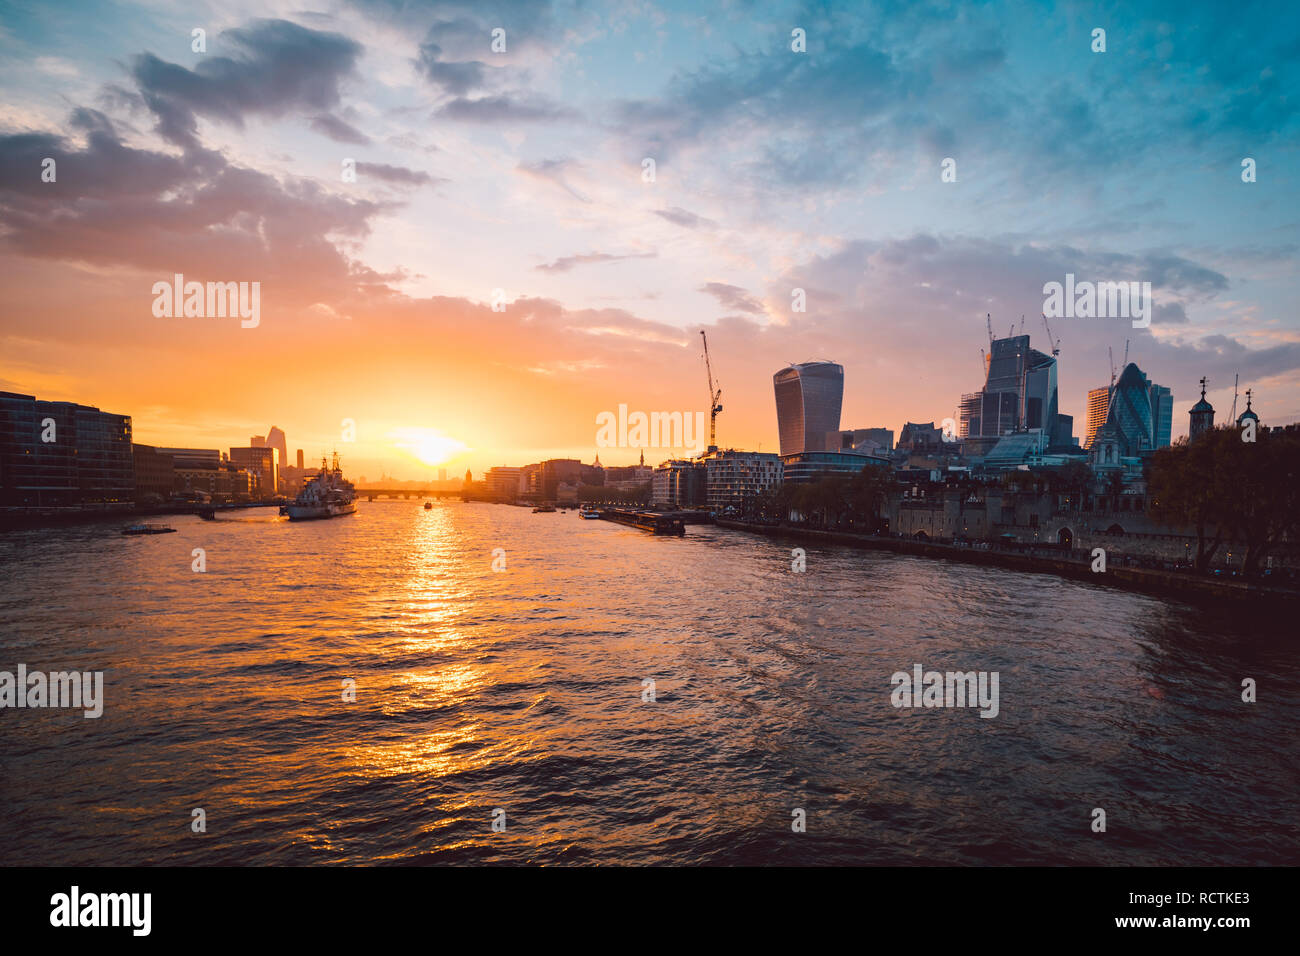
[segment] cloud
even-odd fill
[[[476,99],[458,98],[451,100],[435,112],[435,118],[471,123],[536,122],[571,119],[577,115],[572,111],[540,95],[494,95]]]
[[[417,67],[421,73],[442,91],[456,97],[463,97],[472,92],[484,89],[487,65],[477,60],[454,62],[442,61],[442,49],[437,43],[427,40],[420,46]]]
[[[653,210],[654,214],[676,225],[691,229],[710,228],[715,228],[718,224],[711,220],[697,215],[679,207],[669,207],[662,210]]]
[[[162,60],[148,52],[135,58],[130,71],[148,108],[156,115],[160,134],[177,145],[196,146],[197,116],[241,127],[246,115],[280,116],[293,111],[330,114],[340,102],[340,83],[354,72],[363,47],[355,41],[338,33],[311,30],[285,20],[253,20],[248,26],[224,31],[216,42],[218,48],[232,48],[232,55],[209,54],[192,70]]]
[[[365,289],[382,290],[387,278],[346,257],[332,236],[351,241],[368,235],[371,219],[395,206],[332,193],[310,180],[281,179],[229,162],[218,153],[192,148],[181,157],[126,147],[104,115],[85,109],[74,111],[70,124],[85,131],[84,148],[51,134],[0,135],[0,218],[7,224],[0,245],[13,255],[38,260],[128,268],[163,275],[179,272],[236,280],[261,280],[286,305],[345,300]],[[58,179],[51,184],[39,181],[41,157],[58,156]]]
[[[602,253],[594,253],[562,257],[549,264],[537,265],[536,270],[550,273],[568,272],[579,265],[617,261],[639,258],[654,258],[657,254],[653,252],[645,253],[610,254]]]
[[[428,173],[400,166],[363,162],[358,162],[355,167],[360,179],[373,178],[390,184],[403,186],[440,185],[449,181],[435,176]]]
[[[529,162],[520,162],[515,170],[521,174],[558,186],[575,198],[583,202],[589,202],[589,199],[573,187],[568,181],[567,177],[569,173],[580,167],[577,161],[570,158],[555,158]]]
[[[338,118],[329,114],[321,114],[311,120],[310,126],[315,131],[337,142],[358,145],[368,145],[372,141],[365,134]]]
[[[728,284],[716,282],[708,282],[701,286],[699,290],[713,296],[725,308],[756,315],[765,315],[766,311],[761,302],[755,298],[744,289]]]

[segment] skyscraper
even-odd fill
[[[774,386],[780,443],[781,456],[811,451],[838,451],[827,446],[827,434],[839,431],[843,392],[844,367],[829,360],[792,365],[774,374]]]
[[[1107,423],[1117,425],[1120,435],[1120,455],[1128,457],[1169,445],[1172,419],[1172,396],[1169,388],[1151,383],[1135,363],[1130,363],[1123,371],[1109,399]]]
[[[1109,385],[1089,390],[1087,394],[1087,414],[1084,444],[1084,449],[1090,449],[1093,443],[1095,435],[1107,419],[1111,389]]]
[[[1059,436],[1056,358],[1031,348],[1028,334],[993,340],[985,386],[980,392],[963,394],[960,404],[959,435],[964,438],[995,437],[1023,429],[1042,429],[1050,444],[1069,442],[1069,434]]]

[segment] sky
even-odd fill
[[[777,451],[772,374],[789,363],[828,358],[845,366],[844,428],[890,427],[954,417],[961,394],[981,388],[987,312],[999,337],[1020,325],[1045,352],[1044,284],[1066,280],[1151,282],[1155,311],[1149,329],[1122,318],[1054,318],[1061,406],[1082,438],[1087,390],[1110,382],[1108,348],[1174,391],[1174,435],[1183,433],[1203,375],[1222,422],[1232,405],[1234,375],[1267,425],[1300,420],[1300,178],[1300,8],[1288,3],[1074,3],[429,2],[0,2],[0,388],[130,414],[138,443],[228,448],[278,425],[309,460],[337,447],[349,474],[415,479],[562,456],[630,465],[641,449],[596,447],[597,415],[618,410],[703,412],[710,401],[699,332],[705,330],[723,402],[717,426],[720,446]],[[259,324],[245,329],[238,318],[155,314],[155,282],[259,282]],[[650,463],[682,452],[650,448]]]

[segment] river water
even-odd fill
[[[0,670],[103,670],[105,707],[99,720],[71,710],[0,709],[0,864],[622,863],[728,864],[1299,864],[1300,659],[1293,626],[1042,575],[840,548],[807,547],[807,571],[792,573],[790,544],[703,525],[664,539],[610,523],[492,504],[374,501],[346,518],[298,525],[254,509],[211,522],[175,517],[176,534],[123,538],[114,524],[0,534]],[[890,674],[924,668],[998,673],[999,714],[987,720],[975,708],[894,708]],[[1242,678],[1258,681],[1258,703],[1241,702]],[[206,572],[192,571],[194,548],[205,549]],[[1106,832],[1093,832],[1094,808],[1106,811]],[[207,832],[193,832],[194,809],[204,811]],[[504,549],[505,570],[493,571],[493,549]],[[792,830],[799,809],[807,832]]]

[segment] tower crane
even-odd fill
[[[991,352],[991,347],[994,340],[994,335],[991,323],[991,314],[986,312],[986,322],[989,341]]]
[[[710,435],[708,452],[717,452],[716,437],[716,416],[723,408],[720,402],[721,390],[719,382],[715,390],[715,383],[712,376],[705,331],[700,331],[703,343],[710,400]]]
[[[1113,360],[1113,349],[1108,345],[1108,352],[1111,375],[1110,390],[1113,391],[1116,378],[1116,372]]]
[[[1055,357],[1059,356],[1060,350],[1060,343],[1059,339],[1055,339],[1050,328],[1050,326],[1044,312],[1043,319],[1048,338],[1051,354]]]
[[[1123,362],[1121,366],[1121,371],[1127,367],[1128,361],[1128,357],[1130,341],[1129,339],[1126,339],[1125,349]]]

